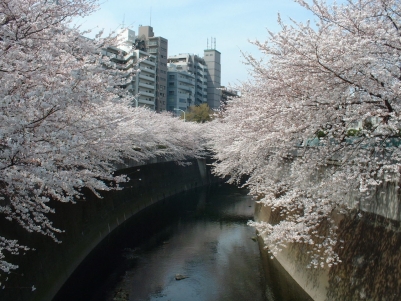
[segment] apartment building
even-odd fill
[[[195,105],[199,105],[203,103],[208,103],[209,107],[213,109],[219,108],[222,94],[220,89],[221,85],[221,53],[215,49],[206,49],[204,52],[204,57],[192,54],[183,54],[173,55],[168,57],[168,63],[174,64],[178,70],[185,71],[194,75],[195,77]]]
[[[138,32],[138,36],[136,37],[134,45],[140,50],[145,51],[156,58],[156,82],[155,105],[156,112],[160,112],[166,110],[167,100],[167,68],[168,46],[168,40],[162,37],[155,37],[152,26],[139,26]]]
[[[168,72],[167,103],[167,110],[173,112],[176,110],[181,110],[186,111],[188,107],[195,104],[195,75],[181,69],[182,68],[177,68],[177,65],[168,62]]]
[[[156,57],[149,54],[140,50],[134,50],[133,52],[135,55],[137,61],[141,61],[137,65],[137,72],[135,75],[135,79],[132,84],[132,93],[137,96],[136,98],[139,106],[145,106],[153,110],[156,110]]]
[[[217,109],[220,107],[222,98],[221,83],[221,53],[214,48],[206,49],[203,57],[196,55],[187,53],[170,56],[168,56],[168,40],[162,37],[156,37],[151,26],[139,26],[137,35],[131,29],[125,29],[120,32],[119,37],[118,48],[128,53],[132,53],[136,60],[143,58],[150,57],[141,62],[139,67],[140,71],[137,75],[135,81],[130,87],[133,92],[140,95],[138,102],[142,105],[146,105],[159,112],[176,108],[207,103],[211,109]],[[189,93],[187,86],[182,90],[174,90],[173,87],[183,86],[190,84],[191,86],[194,80],[194,90],[192,95],[183,92],[186,88]],[[155,84],[154,90],[149,87]],[[171,72],[171,81],[168,73]],[[178,82],[179,79],[183,79],[183,82]],[[170,64],[170,70],[166,64]],[[154,105],[150,104],[154,99]],[[149,94],[155,93],[153,97]],[[178,75],[181,71],[182,75]]]
[[[168,63],[175,65],[177,70],[187,72],[194,75],[195,83],[195,99],[193,105],[199,105],[207,102],[207,66],[203,58],[196,55],[185,53],[187,54],[181,54],[168,57]]]
[[[156,110],[156,57],[138,49],[133,51],[133,46],[136,39],[135,32],[129,29],[124,29],[119,34],[117,47],[109,47],[103,50],[103,54],[108,56],[112,62],[114,62],[118,68],[127,72],[127,79],[123,87],[131,92],[132,96],[132,106],[143,106],[153,110]],[[135,74],[132,77],[131,74]]]

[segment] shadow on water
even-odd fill
[[[226,185],[218,187],[193,191],[160,202],[144,210],[124,223],[99,244],[72,275],[53,300],[58,301],[73,300],[77,301],[146,300],[218,300],[287,301],[296,299],[283,299],[276,294],[281,292],[274,283],[266,286],[258,244],[251,239],[255,234],[254,230],[246,225],[247,221],[253,218],[254,208],[254,201],[248,196],[246,191]],[[274,281],[278,276],[267,275],[269,279]],[[176,274],[183,278],[176,281]],[[266,300],[265,292],[269,292]],[[297,291],[295,295],[303,294]]]

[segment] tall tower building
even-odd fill
[[[192,54],[182,54],[170,56],[168,58],[168,63],[174,64],[176,69],[189,72],[195,76],[195,105],[199,105],[207,102],[209,107],[212,109],[218,109],[221,104],[221,98],[222,94],[221,89],[221,53],[215,49],[205,49],[203,58]]]
[[[119,33],[117,47],[109,47],[103,50],[103,54],[110,57],[111,61],[115,63],[117,68],[128,71],[135,71],[135,75],[133,77],[129,77],[123,87],[133,94],[132,106],[143,106],[155,110],[156,82],[156,57],[138,49],[134,50],[133,51],[136,40],[135,32],[129,29],[122,29]]]
[[[207,77],[207,101],[210,108],[216,109],[220,107],[221,95],[222,93],[220,89],[221,87],[221,53],[215,49],[205,49],[204,52],[204,60],[207,67],[208,72]]]
[[[162,37],[155,37],[152,26],[139,26],[138,33],[138,37],[135,44],[139,46],[139,49],[144,50],[148,53],[156,57],[156,101],[155,103],[156,107],[156,111],[159,112],[166,110],[167,94],[167,67],[168,45],[168,40]]]
[[[169,56],[168,63],[174,64],[176,69],[179,70],[188,72],[194,75],[195,83],[195,97],[194,102],[190,105],[199,105],[207,102],[207,67],[205,63],[204,59],[196,55],[190,54],[178,54],[180,55]]]

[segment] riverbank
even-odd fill
[[[266,301],[264,297],[264,278],[258,245],[252,238],[255,234],[253,228],[247,226],[247,221],[253,218],[254,202],[246,190],[225,184],[219,184],[187,191],[146,208],[113,232],[94,249],[54,299],[54,301],[110,301],[118,299],[136,301],[144,300],[205,301],[227,300],[246,301]]]
[[[340,300],[353,301],[399,301],[401,294],[401,287],[398,282],[401,277],[401,262],[398,257],[401,252],[401,227],[400,222],[389,219],[375,213],[364,212],[347,216],[339,216],[336,220],[338,228],[338,240],[334,248],[342,260],[340,264],[322,268],[307,268],[310,258],[307,253],[313,251],[313,246],[302,244],[290,244],[279,253],[273,261],[265,261],[264,265],[273,264],[286,271],[314,301],[336,301]],[[255,220],[275,222],[275,217],[269,208],[258,204],[255,210]],[[263,244],[261,238],[259,243]]]
[[[7,221],[2,222],[1,229],[3,236],[18,237],[20,243],[25,244],[35,249],[34,251],[28,251],[25,256],[17,256],[9,260],[17,263],[19,267],[16,272],[10,275],[4,289],[0,291],[0,300],[25,301],[50,301],[76,268],[98,243],[104,239],[111,231],[131,217],[145,208],[157,202],[162,201],[176,194],[210,184],[220,180],[211,175],[210,168],[205,160],[191,160],[184,165],[173,162],[164,162],[132,167],[127,169],[119,170],[118,173],[126,174],[130,177],[130,181],[124,184],[124,189],[116,192],[105,193],[103,199],[97,199],[93,194],[88,194],[86,201],[79,201],[75,204],[55,203],[56,213],[53,218],[54,226],[66,231],[57,237],[62,241],[61,245],[53,242],[50,238],[35,234],[26,232],[16,225]],[[32,291],[33,286],[36,290]]]

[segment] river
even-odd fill
[[[226,185],[212,188],[199,189],[159,202],[127,221],[109,235],[85,260],[73,274],[52,301],[102,301],[123,300],[138,301],[142,300],[201,301],[227,300],[242,301],[284,301],[309,299],[290,279],[280,283],[274,280],[284,278],[273,273],[282,273],[275,267],[267,273],[268,284],[266,281],[261,256],[254,229],[246,225],[247,221],[253,218],[254,202],[245,190]]]

